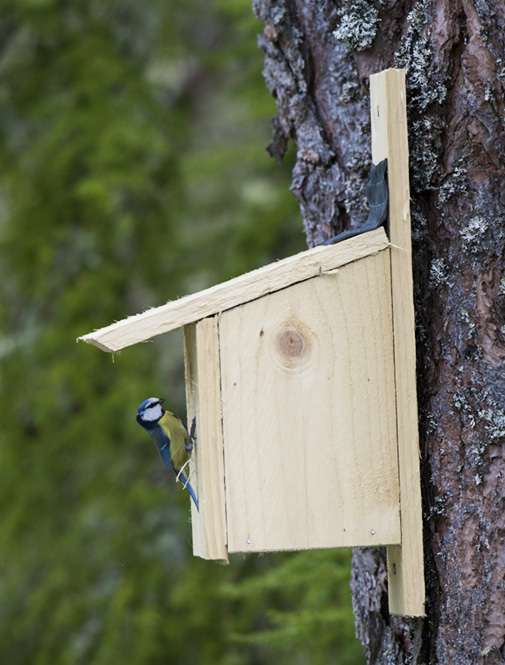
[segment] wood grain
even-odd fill
[[[399,499],[389,254],[388,250],[347,265],[329,275],[322,275],[226,312],[220,317],[221,362],[228,540],[228,552],[306,549],[360,545],[366,546],[400,542]]]
[[[186,387],[188,422],[189,428],[195,417],[196,427],[196,442],[190,465],[191,480],[199,501],[199,511],[191,504],[192,516],[193,554],[206,559],[228,560],[227,549],[224,480],[223,443],[222,431],[218,321],[217,317],[210,317],[198,323],[185,326],[184,346],[185,354]]]

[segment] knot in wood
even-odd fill
[[[290,358],[294,358],[301,355],[304,350],[305,344],[303,336],[296,330],[292,328],[291,329],[285,330],[280,333],[277,340],[277,344],[280,352],[284,355]]]
[[[306,325],[299,321],[286,321],[277,330],[273,337],[273,346],[275,362],[283,369],[300,370],[309,362],[312,350],[312,334],[310,330]]]

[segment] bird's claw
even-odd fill
[[[191,452],[192,451],[194,446],[193,442],[196,442],[196,417],[193,417],[190,431],[189,436],[189,440],[185,445],[185,450],[189,452]]]

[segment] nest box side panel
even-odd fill
[[[219,351],[219,334],[217,317],[212,317],[184,327],[185,366],[188,426],[190,428],[194,418],[196,423],[196,441],[190,464],[190,477],[199,502],[199,512],[191,501],[193,544],[193,554],[206,559],[214,559],[227,560],[223,449],[220,382]]]
[[[333,273],[316,277],[223,313],[219,323],[220,334],[226,505],[229,552],[286,550],[354,546],[367,546],[400,542],[399,495],[389,249],[340,268]]]

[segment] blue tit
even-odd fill
[[[149,398],[140,404],[136,417],[137,421],[152,437],[166,466],[178,480],[180,478],[192,497],[197,510],[199,510],[197,498],[191,485],[181,470],[187,462],[193,447],[192,440],[185,426],[180,418],[174,414],[161,408],[165,399]]]

